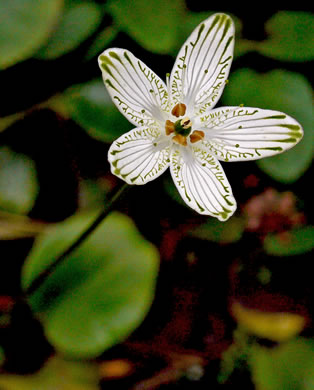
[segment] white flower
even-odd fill
[[[113,101],[124,116],[137,127],[117,139],[110,147],[108,155],[112,173],[130,184],[144,184],[158,177],[170,166],[171,175],[178,190],[186,204],[201,214],[214,216],[221,220],[227,220],[236,210],[236,204],[230,185],[218,160],[227,161],[254,160],[280,153],[292,147],[302,138],[303,132],[299,123],[284,113],[256,108],[234,107],[213,108],[224,90],[233,56],[234,36],[234,26],[231,18],[224,14],[215,14],[207,19],[198,26],[184,44],[176,59],[171,75],[167,75],[166,85],[154,72],[127,50],[115,48],[104,51],[99,57],[99,63],[105,84]]]

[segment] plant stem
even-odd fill
[[[25,291],[25,294],[28,296],[32,295],[42,284],[46,279],[66,258],[69,255],[89,237],[112,210],[115,204],[125,190],[125,189],[129,187],[125,182],[113,195],[107,204],[107,207],[101,211],[99,215],[96,218],[76,240],[63,252],[57,257],[53,263],[48,266],[45,270],[36,277]]]

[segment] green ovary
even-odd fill
[[[186,137],[191,133],[192,129],[192,125],[191,121],[187,118],[183,118],[185,119],[180,119],[174,123],[175,129],[175,133]]]

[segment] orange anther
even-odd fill
[[[190,136],[190,142],[193,143],[197,142],[204,139],[205,134],[204,132],[199,130],[195,130]]]
[[[174,142],[178,144],[183,146],[187,146],[187,141],[186,137],[180,134],[176,134],[178,135],[175,135],[172,139]]]
[[[166,135],[169,135],[175,131],[175,127],[174,123],[169,120],[166,120],[165,127]]]
[[[177,103],[179,104],[176,104],[173,108],[171,112],[171,114],[177,117],[179,117],[185,115],[186,109],[186,105],[182,103]]]

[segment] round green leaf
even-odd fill
[[[223,103],[226,105],[236,105],[243,104],[246,106],[256,107],[281,111],[293,117],[300,122],[304,130],[304,139],[292,149],[282,154],[272,157],[259,160],[258,164],[260,168],[275,180],[285,183],[290,183],[295,181],[304,173],[311,163],[313,155],[314,133],[312,129],[314,117],[311,86],[302,75],[282,70],[275,70],[264,74],[260,74],[250,69],[241,69],[231,74],[230,81],[223,94]]]
[[[277,59],[285,61],[301,61],[312,60],[314,57],[314,48],[313,44],[314,38],[314,15],[306,12],[282,11],[277,13],[266,23],[265,28],[269,36],[268,39],[258,44],[256,47],[261,54]]]
[[[272,255],[277,256],[284,256],[299,255],[311,251],[314,247],[314,226],[304,226],[306,227],[291,230],[287,232],[279,234],[268,234],[264,241],[264,248],[266,252]]]
[[[0,3],[0,69],[8,67],[31,56],[48,38],[51,31],[56,23],[58,17],[63,5],[63,0],[2,0]]]
[[[299,338],[287,343],[283,344],[273,349],[268,349],[261,347],[252,348],[252,355],[250,361],[252,369],[252,377],[257,389],[270,390],[312,390],[314,385],[314,344],[313,340],[308,340]]]
[[[181,25],[185,24],[184,15],[184,2],[181,0],[163,1],[157,0],[134,0],[130,1],[126,0],[110,0],[108,3],[108,11],[112,16],[117,26],[127,33],[142,46],[146,49],[161,54],[168,54],[172,49],[177,47],[178,39],[180,36]]]
[[[82,3],[73,4],[72,6],[66,9],[56,29],[47,44],[43,47],[40,50],[36,55],[36,57],[44,59],[53,59],[61,56],[75,49],[95,31],[101,22],[102,14],[100,6],[94,3],[86,3],[82,2]]]
[[[141,323],[152,302],[158,269],[158,256],[155,248],[140,235],[129,218],[119,213],[113,213],[68,257],[30,298],[30,304],[34,311],[39,313],[48,339],[57,350],[76,358],[88,358],[97,356],[105,350],[122,341]],[[43,270],[88,227],[96,215],[84,214],[74,216],[63,223],[51,229],[38,240],[26,261],[22,276],[22,284],[24,289],[28,287],[32,280]]]
[[[20,214],[24,214],[29,212],[33,206],[37,196],[39,189],[34,163],[31,159],[24,155],[15,153],[5,146],[0,149],[0,209],[14,213]]]
[[[64,95],[64,102],[71,117],[84,129],[93,137],[104,142],[110,143],[124,133],[131,129],[130,123],[125,119],[114,105],[111,100],[102,81],[100,80],[95,80],[82,85],[78,85],[66,91]]]

